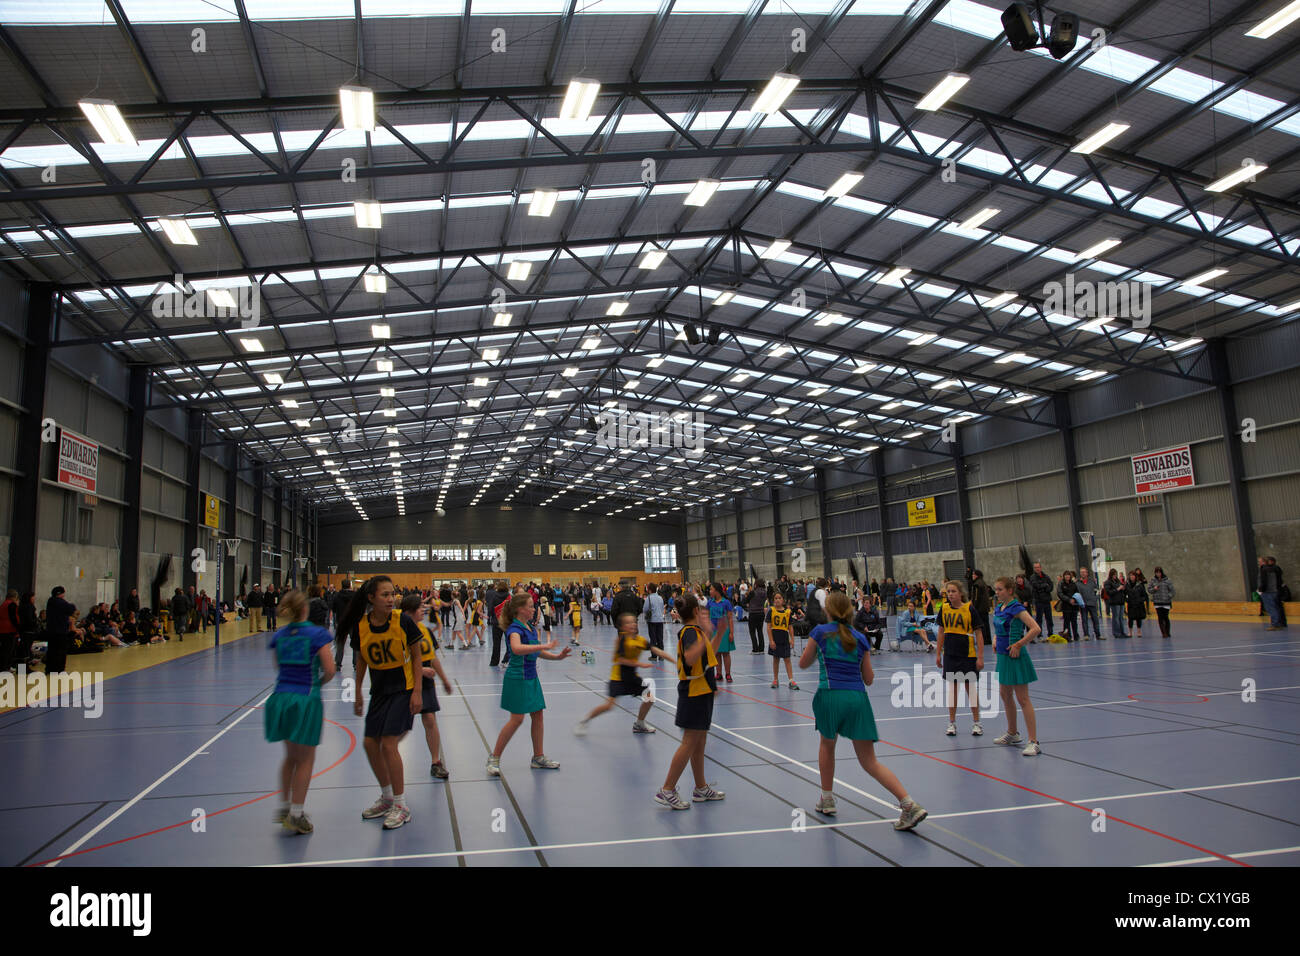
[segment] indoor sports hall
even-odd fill
[[[1300,653],[1287,624],[1300,544],[1300,0],[1109,0],[990,4],[979,0],[0,0],[0,769],[0,857],[51,927],[99,925],[97,892],[136,886],[159,896],[241,884],[263,901],[286,871],[326,893],[337,869],[387,866],[605,868],[1052,867],[1100,896],[1090,919],[1169,918],[1248,927],[1253,872],[1300,864]],[[875,889],[930,898],[926,879]]]

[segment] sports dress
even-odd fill
[[[734,606],[731,601],[724,598],[720,600],[709,600],[707,604],[710,620],[715,629],[719,628],[721,622],[725,620],[729,614],[733,612]],[[728,653],[734,651],[736,647],[734,640],[734,635],[731,630],[725,630],[717,653]]]
[[[615,698],[621,696],[640,696],[644,691],[646,686],[639,674],[636,666],[620,664],[616,660],[611,669],[608,691],[608,697]],[[651,646],[647,638],[638,634],[634,637],[623,639],[614,657],[639,661],[640,654]]]
[[[1017,599],[997,607],[994,612],[993,625],[995,636],[995,648],[997,657],[996,672],[1000,684],[1012,686],[1031,683],[1038,678],[1026,647],[1021,647],[1018,656],[1013,658],[1009,653],[1010,644],[1022,639],[1024,632],[1024,623],[1019,618],[1019,614],[1028,610]]]
[[[791,655],[791,610],[787,609],[779,611],[774,608],[768,611],[767,620],[771,627],[772,640],[768,650],[768,655],[781,659],[788,659]]]
[[[699,627],[693,624],[684,626],[679,632],[677,653],[678,689],[678,702],[675,725],[688,730],[710,730],[717,684],[715,673],[718,661],[711,642],[705,638]],[[685,654],[699,639],[705,642],[705,652],[689,668],[685,661]]]
[[[868,650],[868,644],[864,635],[855,629],[849,628],[854,640],[853,649],[845,650],[842,644],[838,625],[830,623],[816,626],[808,636],[817,646],[819,669],[819,683],[813,702],[815,725],[822,737],[833,740],[840,736],[853,740],[875,741],[879,739],[873,712],[861,674],[862,661]]]
[[[271,743],[283,740],[306,746],[318,746],[321,734],[323,715],[320,693],[320,666],[318,653],[321,648],[332,645],[333,637],[326,629],[304,622],[295,622],[280,629],[272,637],[270,646],[275,655],[280,669],[276,686],[264,709],[264,725],[266,740]]]
[[[944,678],[951,681],[965,680],[977,674],[977,651],[972,620],[971,602],[966,602],[958,607],[952,607],[945,599],[940,612],[940,619],[944,636],[942,667]]]
[[[422,705],[421,714],[436,713],[440,710],[434,679],[422,674]],[[417,626],[421,633],[420,650],[421,667],[431,667],[436,655],[433,637],[427,626],[421,621]]]
[[[537,656],[534,652],[522,655],[511,655],[502,683],[501,704],[502,708],[513,714],[530,714],[545,709],[546,705],[536,667]],[[505,645],[509,646],[511,634],[518,634],[522,644],[535,645],[540,643],[536,631],[516,618],[505,632]]]
[[[364,736],[369,737],[399,736],[411,730],[414,721],[409,708],[411,691],[414,687],[414,661],[420,657],[419,645],[423,636],[413,620],[396,608],[386,623],[378,628],[372,625],[368,614],[363,617],[352,639],[354,652],[362,655],[370,672],[370,699],[365,721]]]

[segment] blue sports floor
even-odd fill
[[[931,816],[912,834],[892,830],[897,811],[887,793],[863,772],[842,740],[837,767],[838,818],[818,818],[817,735],[809,718],[817,668],[795,674],[804,689],[770,689],[771,659],[743,650],[733,656],[735,681],[719,693],[706,756],[708,778],[727,798],[675,813],[652,803],[679,737],[673,724],[674,674],[661,664],[649,671],[664,698],[649,717],[658,734],[632,735],[632,699],[594,722],[586,738],[571,733],[575,721],[603,699],[613,629],[587,625],[584,644],[597,650],[597,664],[540,662],[546,698],[546,753],[562,762],[560,771],[531,771],[527,722],[503,754],[501,779],[486,776],[484,760],[505,718],[499,707],[500,672],[489,669],[486,648],[441,655],[456,690],[439,714],[450,781],[434,781],[420,724],[402,743],[412,822],[392,832],[359,816],[379,793],[360,745],[361,724],[335,683],[325,686],[325,726],[306,809],[317,828],[311,836],[291,836],[271,822],[281,746],[264,742],[260,707],[274,680],[266,634],[109,680],[98,720],[72,709],[36,708],[0,715],[0,765],[6,768],[6,800],[0,810],[0,852],[6,865],[98,866],[344,864],[476,866],[655,865],[956,865],[1293,866],[1300,862],[1300,645],[1285,632],[1266,633],[1256,625],[1175,622],[1175,637],[1031,647],[1040,680],[1031,686],[1044,754],[1032,759],[992,742],[1005,728],[1004,715],[984,716],[985,736],[972,737],[969,709],[959,710],[957,737],[945,737],[946,710],[891,706],[891,674],[935,667],[926,653],[886,653],[875,657],[876,681],[870,692],[881,736],[877,751]],[[1255,700],[1242,700],[1246,680],[1254,682]],[[678,790],[689,794],[689,767]]]

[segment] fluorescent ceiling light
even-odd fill
[[[268,384],[278,385],[283,384],[283,378],[278,372],[267,372],[262,375]]]
[[[1007,400],[1005,404],[1019,404],[1033,400],[1034,396],[1032,395],[1019,395]]]
[[[1294,0],[1290,4],[1286,5],[1271,16],[1259,23],[1245,34],[1248,37],[1265,39],[1269,38],[1295,21],[1300,18],[1300,0]]]
[[[1103,370],[1091,370],[1080,374],[1077,376],[1078,380],[1083,381],[1097,378],[1107,373]]]
[[[473,379],[473,385],[477,387],[487,387],[490,383],[489,377],[479,376]]]
[[[576,367],[567,367],[562,373],[563,377],[571,378],[577,375],[580,370]]]
[[[1079,142],[1070,152],[1086,155],[1091,153],[1130,128],[1129,124],[1111,122]]]
[[[600,346],[600,337],[590,337],[583,340],[580,347],[584,350],[592,350]]]
[[[609,316],[622,316],[627,310],[630,303],[626,300],[617,300],[609,304],[606,314]]]
[[[1109,238],[1098,242],[1077,254],[1075,261],[1082,261],[1096,258],[1119,245],[1120,245],[1122,240],[1114,238]]]
[[[650,271],[652,271],[660,267],[668,255],[665,251],[657,249],[647,250],[639,264],[639,268]]]
[[[830,312],[825,312],[815,323],[816,326],[823,327],[833,323],[846,321],[846,317],[842,314]]]
[[[722,292],[713,300],[712,305],[717,306],[723,306],[730,302],[735,296],[735,292],[730,290],[726,290]]]
[[[508,271],[508,279],[512,281],[521,281],[526,279],[530,273],[532,263],[524,260],[515,260],[510,263]]]
[[[1231,173],[1207,185],[1204,190],[1211,192],[1220,192],[1225,191],[1267,169],[1267,165],[1249,162]]]
[[[120,145],[137,146],[136,141],[120,110],[112,100],[96,98],[88,98],[79,101],[78,105],[101,138],[102,143],[109,145]]]
[[[513,317],[512,313],[500,312],[502,313],[494,313],[494,327],[504,328],[511,325]]]
[[[390,373],[393,371],[394,367],[393,361],[388,359],[378,359],[376,363],[377,371]]]
[[[926,111],[938,110],[957,92],[969,82],[970,76],[954,72],[949,73],[924,96],[917,104],[916,109]]]
[[[992,309],[998,308],[1014,300],[1017,297],[1015,292],[1002,292],[990,300],[985,304],[985,308]]]
[[[685,198],[684,205],[702,207],[710,200],[721,184],[720,180],[708,179],[700,179]]]
[[[308,418],[302,418],[298,419],[294,419],[294,424],[301,428],[305,428],[310,427],[312,419]]]
[[[1206,283],[1212,280],[1228,273],[1229,270],[1225,268],[1214,268],[1198,274],[1183,281],[1180,285],[1187,286],[1202,286]]]
[[[339,89],[341,111],[342,129],[347,130],[373,132],[375,125],[375,113],[374,94],[372,89],[360,86],[346,85]]]
[[[1278,314],[1285,314],[1300,308],[1300,299],[1298,299],[1284,306],[1277,307]]]
[[[555,207],[558,197],[558,191],[547,189],[540,189],[534,191],[530,199],[528,216],[547,217],[551,215]]]
[[[395,397],[395,388],[386,386],[380,388],[380,397],[389,398]]]
[[[588,78],[577,77],[570,80],[565,96],[560,108],[559,118],[563,120],[584,121],[589,117],[601,87],[600,81]]]
[[[356,222],[359,228],[374,229],[382,228],[382,211],[381,204],[376,201],[358,201],[353,203]]]
[[[922,436],[922,431],[917,430],[901,435],[905,439],[910,439]]]
[[[1000,209],[993,207],[985,207],[958,225],[959,230],[969,231],[976,229],[1000,213]]]
[[[663,364],[664,360],[662,357],[656,357],[649,360],[647,363],[647,368],[656,368]]]
[[[240,338],[239,342],[247,352],[253,352],[260,353],[265,351],[263,343],[257,338]]]
[[[296,409],[300,406],[297,400],[289,398],[285,398],[281,400],[282,407],[290,409]]]
[[[160,227],[170,242],[176,245],[197,245],[197,239],[189,225],[181,218],[159,218],[158,222]]]
[[[927,332],[920,334],[913,338],[910,344],[913,346],[920,346],[925,345],[933,341],[938,337],[936,333]]]
[[[824,193],[823,198],[838,198],[844,196],[864,178],[864,173],[858,172],[845,172]]]
[[[371,324],[371,334],[373,338],[380,339],[387,339],[391,338],[391,326],[385,323]]]
[[[800,83],[800,78],[792,74],[779,72],[774,75],[753,105],[752,111],[756,113],[769,114],[776,112]]]
[[[948,379],[931,386],[937,390],[946,389],[961,384],[960,380],[954,379]]]
[[[385,408],[382,413],[384,417],[392,418],[397,416],[397,410],[394,408]]]
[[[500,350],[496,348],[490,348],[484,350],[482,353],[482,357],[484,361],[491,362],[495,361],[499,358]]]
[[[366,291],[371,293],[384,294],[387,290],[387,276],[383,273],[376,270],[374,271],[367,271],[364,276],[364,286]]]
[[[779,239],[774,241],[760,254],[760,258],[767,259],[771,259],[781,255],[792,246],[791,240],[783,239]]]
[[[900,283],[903,278],[910,274],[911,269],[907,267],[897,267],[889,271],[880,281],[885,284],[891,284]]]
[[[1012,362],[1022,362],[1031,360],[1029,356],[1024,353],[1018,352],[1009,352],[1000,357],[995,360],[995,364],[1008,364]]]

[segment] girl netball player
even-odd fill
[[[652,666],[651,661],[639,662],[640,653],[647,649],[652,657],[657,656],[667,660],[673,660],[672,655],[650,644],[647,638],[637,634],[637,617],[628,613],[619,616],[615,647],[613,653],[607,700],[595,708],[574,727],[575,735],[585,735],[589,721],[614,707],[616,699],[621,696],[641,697],[645,690],[645,684],[636,672],[637,668],[648,668]],[[633,729],[633,733],[654,733],[655,729],[644,722],[654,702],[646,699],[641,705]]]
[[[532,622],[535,612],[532,597],[526,592],[514,594],[504,606],[499,621],[509,643],[511,654],[502,685],[501,707],[512,714],[499,734],[495,747],[487,761],[487,772],[492,776],[500,776],[500,757],[505,747],[521,725],[525,714],[530,715],[533,756],[530,765],[532,769],[559,769],[559,762],[545,756],[543,746],[543,711],[546,707],[540,681],[537,676],[535,655],[548,660],[563,660],[570,655],[571,649],[566,647],[558,653],[551,653],[556,644],[555,639],[541,645]]]
[[[950,685],[948,710],[950,722],[945,732],[950,736],[956,736],[957,683],[961,680],[965,685],[973,716],[972,735],[982,736],[983,730],[980,720],[978,689],[973,682],[983,667],[984,645],[980,628],[972,624],[971,604],[965,600],[960,584],[949,580],[944,586],[944,599],[939,613],[941,650],[936,654],[936,664],[941,667],[945,679]]]
[[[822,791],[815,809],[818,813],[833,815],[838,811],[832,789],[834,778],[836,742],[839,736],[849,737],[862,768],[899,801],[900,817],[893,827],[898,830],[912,830],[927,816],[927,811],[909,797],[906,789],[892,771],[879,762],[874,752],[874,742],[879,739],[866,688],[875,680],[866,638],[849,625],[853,606],[844,591],[830,591],[824,607],[829,621],[812,629],[799,662],[801,669],[807,669],[816,659],[820,670],[819,685],[813,701],[815,725],[820,734],[819,763]]]
[[[320,686],[333,678],[335,671],[332,650],[333,636],[324,628],[306,622],[308,603],[301,591],[291,590],[282,597],[280,607],[291,622],[273,634],[270,646],[276,657],[279,675],[275,689],[265,706],[264,715],[265,736],[268,742],[285,741],[285,755],[280,774],[281,803],[275,814],[275,821],[294,834],[310,834],[314,828],[303,809],[313,769],[315,750],[319,743],[323,719]]]
[[[791,611],[786,608],[784,596],[777,590],[772,596],[772,605],[767,613],[766,622],[769,655],[773,656],[773,680],[770,688],[775,689],[779,686],[778,673],[780,661],[784,660],[790,689],[799,689],[797,683],[793,678],[791,655]]]
[[[574,645],[578,645],[582,627],[582,607],[581,602],[576,595],[570,602],[569,611],[569,615],[573,633],[570,644]]]
[[[1021,753],[1026,756],[1035,756],[1041,753],[1036,733],[1036,715],[1029,697],[1029,684],[1038,678],[1026,648],[1040,632],[1039,627],[1023,604],[1016,599],[1014,585],[1009,578],[1001,577],[995,583],[996,605],[993,620],[998,675],[1002,705],[1008,721],[1008,731],[993,742],[1003,745],[1018,745],[1023,741],[1017,731],[1016,703],[1024,714],[1030,744]]]
[[[710,727],[717,684],[718,648],[722,638],[710,621],[708,611],[694,594],[687,593],[677,602],[677,611],[684,625],[679,632],[677,649],[678,701],[675,724],[683,730],[682,740],[673,757],[663,786],[654,799],[657,804],[676,810],[689,810],[691,805],[677,794],[676,785],[689,760],[696,785],[691,797],[694,802],[722,800],[726,794],[708,785],[704,773],[704,751]]]
[[[483,647],[483,628],[484,616],[481,590],[470,591],[470,606],[469,639],[471,646],[476,639],[479,646]]]
[[[458,637],[463,650],[469,646],[466,640],[466,627],[467,619],[465,606],[459,594],[453,594],[452,603],[452,632],[449,647],[455,649]]]
[[[734,633],[734,605],[726,597],[723,589],[717,582],[710,582],[709,589],[708,611],[712,627],[720,634],[720,643],[718,649],[722,664],[720,671],[725,670],[725,678],[727,682],[733,682],[731,671],[731,652],[735,650]]]
[[[403,597],[400,607],[403,613],[409,615],[421,632],[420,650],[423,706],[421,712],[421,719],[432,761],[431,776],[441,780],[450,776],[442,761],[439,729],[435,715],[440,709],[434,682],[435,676],[441,680],[445,693],[452,694],[452,688],[437,658],[432,634],[425,620],[429,605],[424,604],[418,592]]]
[[[404,767],[397,747],[402,737],[413,727],[413,716],[423,710],[422,682],[414,679],[423,635],[415,623],[397,607],[397,593],[390,578],[382,575],[369,578],[355,596],[341,619],[338,633],[350,637],[356,663],[356,688],[360,690],[367,668],[371,671],[370,699],[365,721],[364,750],[382,791],[379,799],[362,813],[363,819],[383,818],[385,830],[399,828],[411,819],[404,792]],[[353,708],[357,716],[363,711],[359,693]]]

